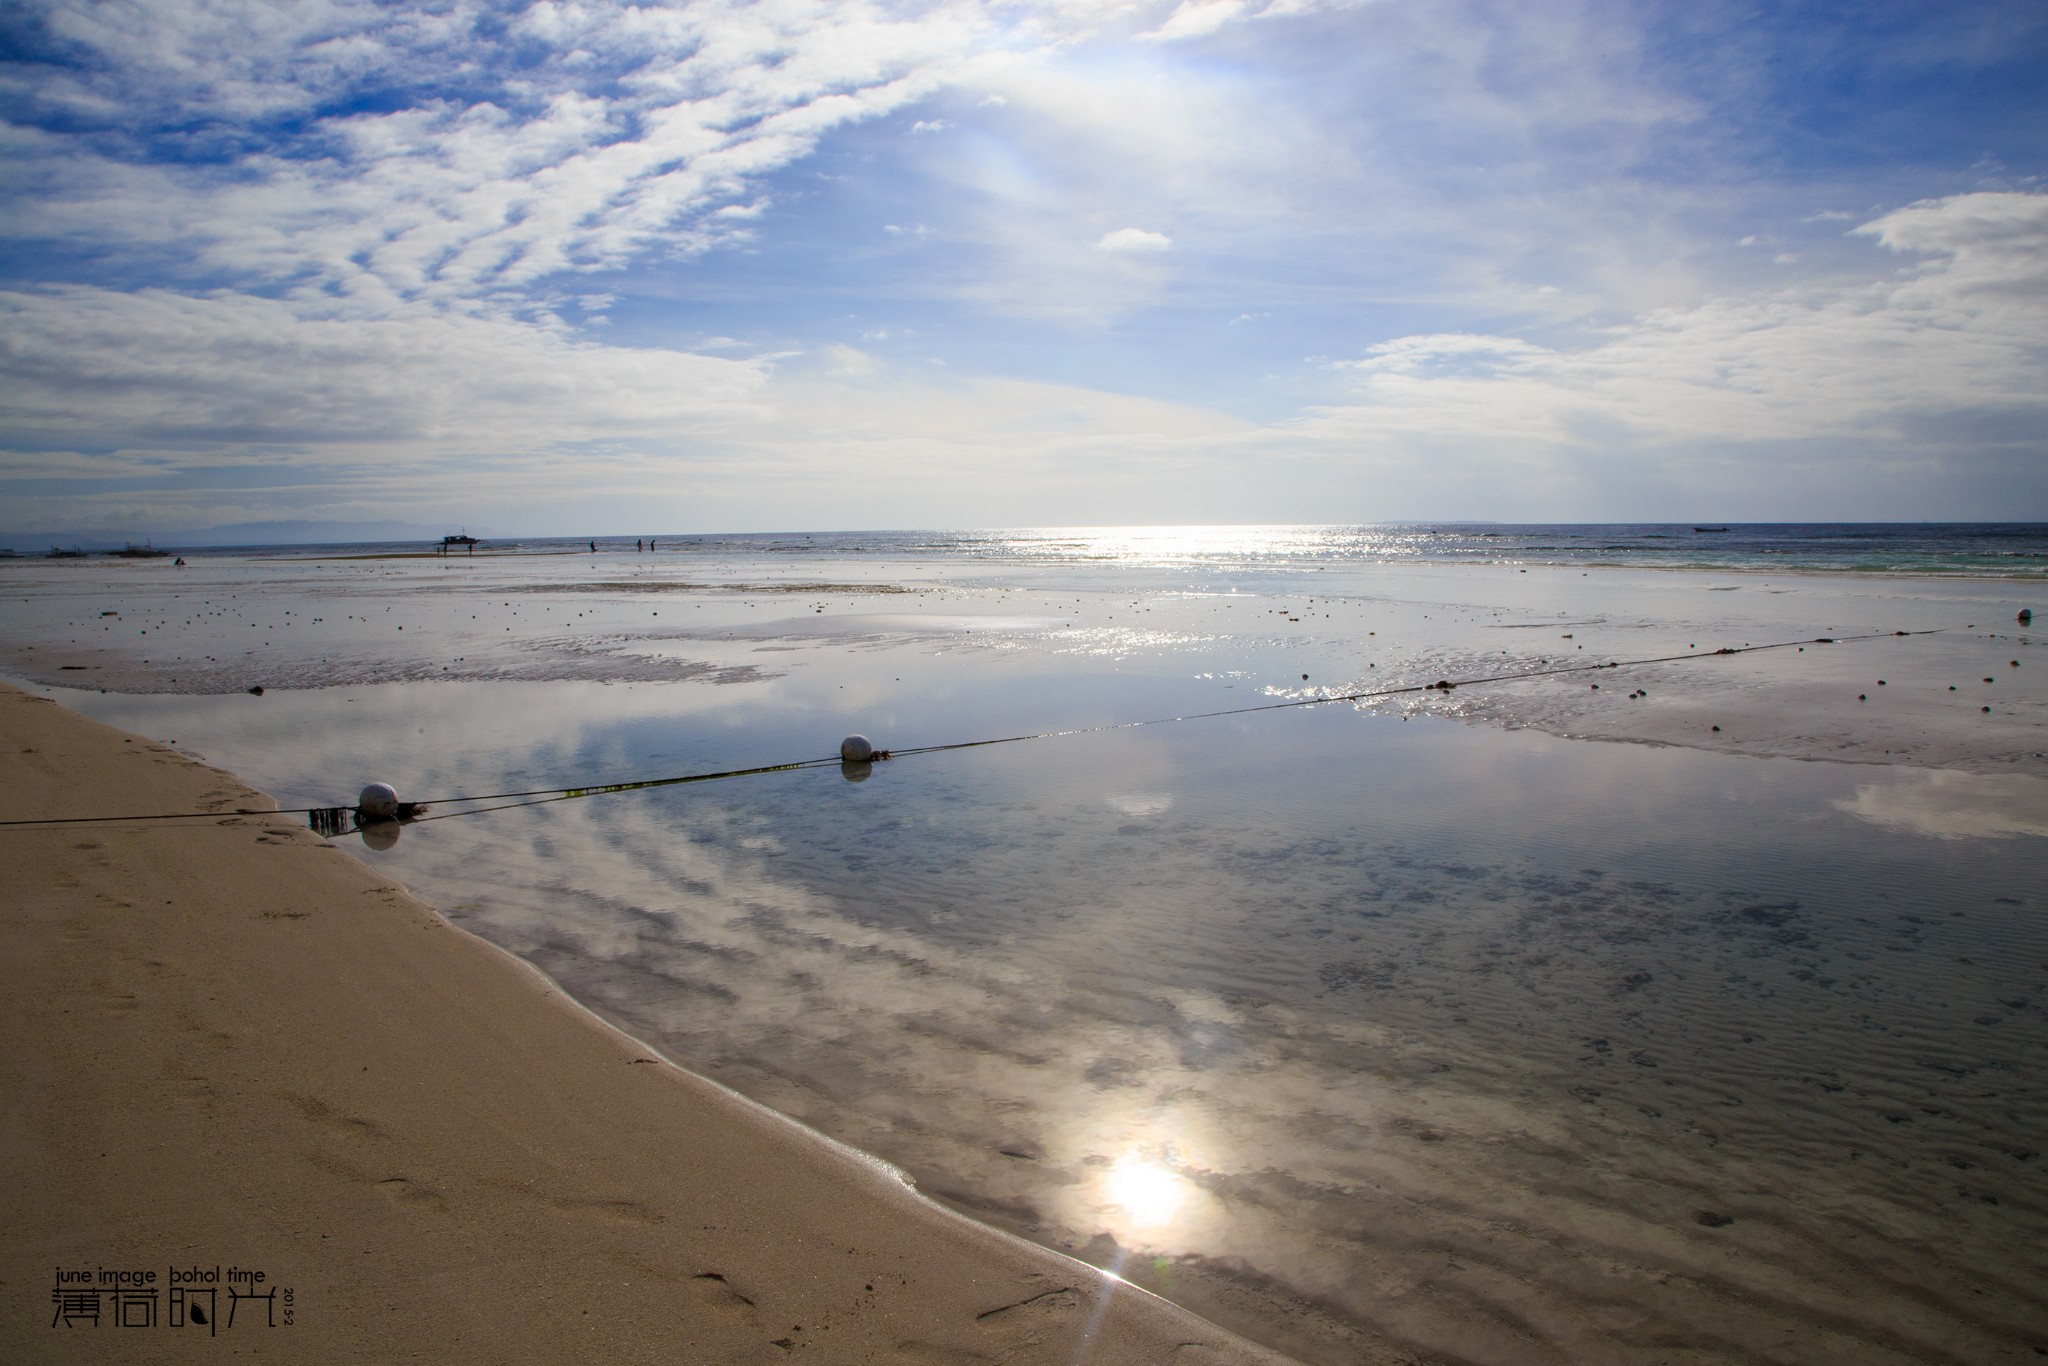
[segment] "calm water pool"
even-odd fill
[[[1160,1289],[1258,1338],[1322,1361],[1368,1359],[1387,1342],[1457,1360],[2030,1360],[2047,1341],[2048,913],[2038,781],[1584,743],[1335,706],[1082,735],[891,761],[856,783],[829,768],[419,824],[378,859],[459,923],[537,963],[573,994],[698,1070],[905,1168],[929,1194]],[[856,728],[887,745],[1169,713],[1242,699],[1229,658],[1198,674],[1041,650],[988,650],[911,690],[905,651],[879,648],[748,688],[570,683],[407,684],[238,698],[80,698],[81,708],[214,756],[293,805],[334,799],[370,777],[395,779],[409,798],[813,757]],[[2015,811],[1998,835],[1960,836],[1950,813]]]

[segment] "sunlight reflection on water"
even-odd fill
[[[1174,1223],[1196,1191],[1185,1179],[1134,1152],[1127,1152],[1114,1161],[1102,1181],[1102,1193],[1108,1204],[1122,1214],[1131,1228],[1150,1230]]]

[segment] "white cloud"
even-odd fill
[[[881,368],[880,362],[871,354],[841,343],[828,344],[823,350],[828,373],[838,378],[863,378],[876,374]]]
[[[1104,252],[1154,254],[1169,251],[1174,243],[1167,234],[1131,227],[1125,227],[1106,234],[1096,242],[1096,249]]]
[[[1450,362],[1469,359],[1490,360],[1495,367],[1503,363],[1525,362],[1554,353],[1519,339],[1472,334],[1431,334],[1405,337],[1370,346],[1362,360],[1342,364],[1340,368],[1383,374],[1410,374],[1432,367],[1441,367]]]
[[[1242,0],[1185,0],[1158,28],[1143,36],[1162,41],[1204,36],[1214,33],[1224,25],[1244,17],[1248,6]]]
[[[2012,302],[2013,291],[2033,300],[2048,290],[2048,193],[1998,192],[1975,193],[1917,202],[1856,228],[1855,234],[1872,238],[1894,251],[1925,254],[1945,259],[1931,263],[1924,271],[1936,291],[1971,296],[1979,307],[1999,308]],[[1976,297],[1988,293],[1998,297],[1989,299]]]
[[[401,449],[411,454],[535,451],[570,442],[711,430],[754,413],[766,374],[764,361],[724,359],[669,350],[596,345],[560,333],[502,320],[458,316],[416,305],[375,319],[321,313],[301,303],[226,294],[196,297],[155,290],[127,293],[84,287],[0,292],[0,414],[15,440],[85,439],[100,445],[195,440],[229,459],[238,447],[288,445],[315,460],[325,447]]]
[[[1111,509],[1135,518],[1188,516],[1211,499],[1261,433],[1255,425],[1222,413],[1071,385],[908,373],[881,384],[792,368],[773,377],[767,390],[773,415],[743,434],[755,461],[772,461],[783,496],[818,525],[989,525],[1072,522],[1078,509]],[[758,499],[759,493],[735,480],[735,496]]]
[[[734,238],[761,209],[747,197],[758,179],[808,154],[825,133],[905,107],[936,90],[1003,32],[981,7],[955,0],[905,18],[880,3],[789,0],[768,6],[713,0],[670,11],[595,0],[531,5],[495,40],[493,12],[462,0],[436,14],[349,0],[286,8],[236,1],[166,4],[57,11],[51,24],[84,58],[29,89],[34,104],[88,124],[84,131],[13,131],[0,198],[0,233],[104,251],[171,247],[198,272],[341,294],[372,308],[422,298],[457,307],[503,308],[506,294],[562,272],[616,267],[641,252],[693,254]],[[448,93],[388,112],[343,113],[356,91],[427,87]],[[273,146],[281,119],[311,121]],[[200,156],[163,157],[171,143]]]
[[[1246,0],[1182,0],[1169,16],[1156,28],[1138,35],[1144,41],[1165,42],[1211,36],[1229,24],[1251,20],[1289,17],[1329,10],[1355,8],[1373,0],[1272,0],[1256,5]]]
[[[1789,288],[1659,311],[1599,332],[1587,346],[1549,346],[1510,336],[1419,335],[1382,343],[1338,367],[1353,383],[1350,400],[1316,410],[1292,426],[1305,437],[1379,450],[1455,449],[1473,468],[1595,475],[1610,455],[1627,452],[1676,481],[1688,478],[1686,451],[1728,476],[1728,461],[1781,459],[1787,443],[1849,443],[1870,466],[1890,461],[1931,469],[1973,443],[1989,452],[2023,447],[2048,413],[2039,375],[2048,344],[2048,195],[1972,194],[1910,206],[1857,229],[1896,250],[1934,257],[1875,284]]]

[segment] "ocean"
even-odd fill
[[[186,560],[1,563],[6,671],[74,707],[233,770],[291,807],[343,803],[372,779],[431,805],[424,821],[340,842],[680,1063],[898,1166],[931,1198],[1095,1263],[1305,1360],[2018,1362],[2048,1349],[2048,759],[2048,659],[2019,610],[2048,608],[2048,526],[1206,528],[784,535],[530,541],[446,559],[393,545],[192,552]],[[825,759],[854,731],[889,749],[1002,742],[468,814],[457,796],[586,786]]]
[[[790,556],[826,560],[850,557],[954,558],[1008,565],[1115,564],[1228,572],[1323,563],[1490,563],[2014,577],[2048,576],[2048,525],[2033,523],[1522,524],[1408,523],[1365,526],[1069,528],[956,531],[804,532],[650,536],[671,554],[777,559]],[[402,548],[388,543],[206,548],[181,553],[198,556],[296,558],[309,553],[378,555]],[[609,554],[623,549],[622,537],[490,538],[480,542],[487,554],[558,554],[597,544]]]

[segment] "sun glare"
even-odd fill
[[[1143,1227],[1162,1225],[1171,1222],[1181,1209],[1191,1192],[1188,1182],[1157,1164],[1145,1160],[1135,1153],[1127,1153],[1113,1164],[1105,1180],[1105,1192],[1109,1203],[1123,1210],[1136,1225]]]

